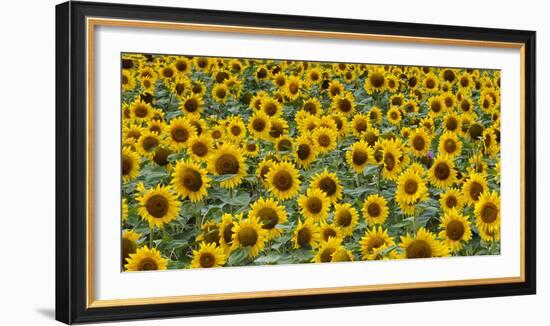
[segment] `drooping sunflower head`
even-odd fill
[[[249,248],[248,256],[251,258],[257,257],[260,252],[264,250],[266,240],[267,240],[268,231],[263,228],[261,223],[257,217],[250,217],[246,219],[238,221],[234,224],[232,239],[232,248]]]
[[[284,135],[288,132],[289,126],[287,121],[281,118],[277,117],[271,119],[270,122],[269,136],[271,140],[275,140],[280,137]]]
[[[387,248],[395,245],[394,240],[389,236],[388,231],[380,226],[378,227],[376,226],[366,230],[364,235],[359,242],[361,248],[362,258],[369,260],[376,260],[384,258],[377,249],[383,247]]]
[[[298,249],[296,248],[309,247],[314,248],[318,247],[321,237],[319,227],[309,219],[305,219],[303,223],[301,219],[298,219],[298,224],[294,230],[292,238],[293,248]]]
[[[439,236],[454,253],[461,250],[463,245],[471,240],[472,234],[469,220],[457,210],[453,208],[446,212],[445,212],[444,216],[441,221],[440,226],[441,230]]]
[[[329,199],[324,192],[319,189],[315,188],[309,188],[306,195],[301,195],[298,199],[298,206],[299,204],[301,214],[307,219],[311,219],[318,222],[320,221],[324,221],[328,215],[328,210],[330,203]]]
[[[197,236],[196,240],[199,241],[207,243],[207,244],[214,243],[217,245],[221,244],[220,243],[220,230],[218,224],[215,220],[210,220],[203,222],[201,226],[201,233]]]
[[[378,224],[384,223],[387,218],[389,214],[387,203],[385,198],[377,194],[373,194],[368,196],[364,202],[362,212],[363,212],[363,216],[367,221],[369,225]]]
[[[249,212],[248,213],[248,217],[257,218],[261,224],[263,229],[267,230],[267,236],[268,240],[272,239],[280,235],[282,231],[277,226],[284,224],[287,220],[287,216],[286,211],[284,206],[280,204],[272,198],[265,199],[261,196],[257,201],[252,204]]]
[[[268,186],[271,193],[281,200],[285,200],[294,197],[298,193],[300,184],[299,173],[295,166],[291,163],[283,160],[282,162],[276,163],[270,169],[266,176]]]
[[[332,203],[336,203],[342,198],[342,194],[343,188],[340,181],[337,176],[335,172],[329,172],[325,169],[324,171],[315,175],[312,179],[310,185],[311,188],[321,190],[328,198]]]
[[[475,205],[474,213],[476,218],[476,225],[482,239],[488,241],[494,241],[499,236],[500,230],[500,197],[498,193],[494,191],[486,191],[480,195],[479,199]]]
[[[415,235],[411,235],[401,236],[401,241],[400,246],[403,252],[402,254],[403,258],[413,259],[418,258],[444,257],[450,255],[449,249],[445,244],[438,240],[434,234],[422,227],[417,231]]]
[[[210,179],[207,175],[207,171],[198,164],[189,159],[185,161],[178,161],[172,175],[172,185],[175,191],[183,198],[188,197],[193,202],[201,201],[207,194],[207,190],[210,186]]]
[[[125,267],[127,271],[141,271],[162,270],[167,270],[168,261],[166,258],[162,257],[160,252],[155,248],[151,249],[145,246],[137,249],[136,253],[129,254],[129,258],[127,258]]]
[[[347,236],[352,234],[354,230],[358,223],[358,213],[356,209],[352,205],[348,203],[342,204],[335,204],[334,207],[334,216],[333,214],[334,225],[339,228],[344,236]]]
[[[453,161],[448,157],[444,155],[440,155],[435,158],[433,163],[431,167],[428,172],[431,184],[439,188],[446,188],[452,185],[456,181],[457,173],[455,169]]]
[[[193,258],[190,267],[193,268],[212,268],[221,267],[225,264],[226,260],[226,256],[223,249],[217,246],[216,243],[211,243],[201,242],[198,250],[193,250]]]
[[[247,172],[247,166],[240,150],[234,145],[230,143],[224,143],[211,154],[208,160],[208,169],[212,174],[221,176],[225,175],[229,177],[220,182],[220,186],[222,187],[231,189],[239,185],[242,181]]]

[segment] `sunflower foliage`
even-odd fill
[[[128,53],[122,55],[121,87],[122,142],[121,146],[122,268],[127,271],[332,262],[460,256],[493,255],[500,253],[500,71],[494,70],[379,65],[157,55]]]

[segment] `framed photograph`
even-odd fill
[[[297,309],[529,294],[535,293],[535,31],[524,31],[174,8],[77,2],[72,1],[56,6],[56,319],[68,323]]]

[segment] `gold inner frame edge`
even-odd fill
[[[525,47],[524,43],[504,42],[490,42],[474,40],[387,35],[305,30],[222,25],[114,19],[87,17],[86,22],[87,37],[86,41],[87,111],[87,174],[86,189],[87,193],[86,242],[86,308],[92,308],[193,302],[276,297],[365,292],[422,288],[435,288],[457,286],[500,284],[525,282],[525,145]],[[420,282],[316,288],[210,294],[102,300],[96,300],[94,294],[94,252],[93,248],[94,230],[94,189],[93,184],[94,174],[94,31],[96,26],[171,29],[194,31],[238,33],[247,34],[327,38],[392,42],[402,42],[423,44],[487,47],[519,49],[520,57],[520,168],[520,276],[494,278]]]

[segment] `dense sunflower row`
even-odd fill
[[[122,55],[122,267],[130,271],[160,269],[432,257],[498,254],[500,229],[500,72],[489,70],[399,66],[130,54]]]

